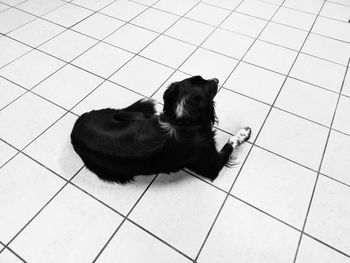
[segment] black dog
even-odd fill
[[[163,96],[164,102],[163,113],[156,114],[155,101],[146,99],[140,100],[126,108],[117,110],[111,109],[94,110],[84,114],[77,120],[71,134],[71,141],[75,150],[83,160],[86,166],[103,180],[121,183],[132,181],[135,175],[148,175],[158,173],[166,173],[175,172],[185,167],[213,181],[225,165],[229,165],[230,155],[235,147],[248,139],[250,135],[250,128],[245,128],[241,130],[226,143],[219,153],[215,148],[215,134],[212,127],[216,120],[213,99],[218,89],[218,79],[206,80],[199,76],[195,76],[182,81],[173,83],[168,87]]]

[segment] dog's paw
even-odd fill
[[[237,147],[238,146],[249,139],[251,134],[251,129],[249,127],[245,127],[245,128],[239,130],[236,135],[235,135],[229,139],[229,142],[233,147]]]

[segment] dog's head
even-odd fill
[[[195,77],[188,78],[181,81],[172,83],[167,89],[163,95],[164,103],[163,113],[173,121],[184,121],[196,123],[208,124],[212,125],[216,120],[216,118],[213,100],[218,90],[218,79],[215,78],[207,80],[204,79],[200,76],[193,76]]]

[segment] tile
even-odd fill
[[[8,33],[17,28],[25,24],[34,19],[35,19],[35,16],[29,14],[14,8],[10,8],[0,13],[0,33],[4,34]]]
[[[115,1],[113,0],[101,0],[97,1],[93,0],[73,0],[72,3],[78,5],[97,11],[105,7],[111,3]]]
[[[154,176],[139,176],[135,177],[135,181],[127,184],[121,185],[121,184],[105,182],[101,180],[93,173],[86,168],[83,168],[73,180],[73,183],[77,185],[109,206],[126,216],[146,189],[150,183]]]
[[[202,47],[206,48],[211,50],[237,59],[241,59],[252,44],[254,39],[249,37],[225,30],[221,29],[217,29],[203,44]]]
[[[307,1],[299,0],[286,0],[283,4],[283,6],[295,9],[306,12],[317,14],[321,8],[323,4],[324,1],[320,0],[311,0]]]
[[[350,3],[346,0],[332,0],[333,3],[336,3],[348,6],[350,6]]]
[[[131,23],[157,32],[160,33],[164,32],[167,29],[179,19],[179,17],[175,15],[159,10],[151,8],[150,8],[132,20]]]
[[[167,79],[163,85],[157,90],[155,92],[151,97],[157,101],[161,103],[163,103],[163,95],[165,91],[171,83],[183,80],[187,78],[191,77],[191,75],[178,71],[176,71],[171,77]]]
[[[180,68],[180,70],[192,75],[200,75],[204,78],[208,79],[213,78],[218,78],[220,82],[219,85],[224,82],[231,72],[234,69],[238,62],[237,60],[221,55],[205,49],[199,48],[193,54]]]
[[[189,0],[191,1],[185,0],[179,0],[175,1],[169,0],[160,0],[153,6],[158,9],[159,9],[178,15],[182,16],[197,4],[200,2],[196,0]]]
[[[202,3],[200,3],[197,5],[186,14],[185,17],[189,18],[205,23],[215,26],[217,26],[231,13],[229,12],[231,11],[220,8]]]
[[[128,106],[132,103],[138,100],[144,98],[139,95],[121,87],[108,81],[105,82],[80,103],[75,107],[74,107],[72,111],[77,114],[80,115],[84,113],[95,109],[110,108],[123,108]]]
[[[70,134],[77,117],[69,113],[61,119],[50,128],[24,150],[24,152],[50,169],[68,180],[83,166],[83,163],[73,149],[70,140]]]
[[[153,94],[171,74],[173,70],[169,68],[138,56],[136,56],[121,69],[110,78],[113,82],[117,83],[144,95],[149,96]],[[136,78],[131,76],[138,76]]]
[[[312,120],[329,127],[331,123],[337,102],[338,96],[337,94],[311,85],[297,80],[288,78],[280,93],[275,105],[277,107],[293,113],[308,119]]]
[[[119,28],[125,23],[121,21],[98,13],[96,13],[91,16],[74,26],[72,29],[95,38],[101,40]]]
[[[350,252],[350,222],[349,218],[350,212],[349,205],[350,199],[350,188],[337,182],[323,176],[320,176],[317,185],[305,229],[305,232],[326,243],[347,254]]]
[[[269,104],[272,104],[280,89],[284,81],[285,76],[242,62],[241,62],[232,74],[228,79],[224,86],[229,89],[251,97],[259,100]]]
[[[2,214],[0,229],[0,238],[3,243],[9,242],[21,229],[54,195],[63,185],[64,181],[27,157],[22,154],[19,154],[12,160],[3,167],[1,168],[0,173],[1,182],[0,187],[0,199],[8,201],[0,203]]]
[[[299,51],[303,44],[307,36],[308,32],[290,27],[274,23],[270,23],[265,29],[259,37],[259,39],[279,45]]]
[[[33,91],[38,94],[59,105],[69,110],[102,82],[103,80],[91,74],[76,67],[69,65],[68,64],[49,78],[38,85]]]
[[[64,65],[64,63],[58,60],[39,51],[33,50],[14,62],[4,68],[0,69],[0,75],[5,77],[24,87],[25,88],[30,89],[54,72]]]
[[[297,52],[295,51],[267,43],[260,41],[256,41],[252,47],[244,58],[243,60],[251,63],[283,74],[287,74],[292,66],[297,55]]]
[[[65,27],[70,27],[92,14],[92,11],[90,11],[84,8],[74,5],[68,3],[63,6],[49,13],[42,17],[44,18],[61,25]]]
[[[9,8],[10,8],[10,7],[4,4],[0,3],[0,12],[1,12]]]
[[[3,165],[18,152],[18,151],[11,147],[7,144],[4,142],[0,140],[0,168]]]
[[[40,45],[50,39],[62,32],[63,32],[64,28],[55,24],[42,19],[37,19],[11,32],[9,36],[18,40],[31,46],[36,47]]]
[[[67,30],[46,43],[39,47],[39,49],[45,52],[55,56],[66,61],[70,61],[77,57],[92,46],[98,42],[91,38],[75,32],[70,30]]]
[[[129,24],[127,24],[106,38],[104,41],[111,44],[132,52],[137,53],[143,49],[158,36],[158,34],[148,30],[143,29],[139,27]]]
[[[159,1],[157,0],[132,0],[135,2],[149,6],[153,5],[155,3]]]
[[[97,261],[99,263],[117,262],[120,263],[137,263],[141,262],[148,263],[158,262],[177,263],[189,263],[190,261],[166,245],[131,223],[126,221],[107,247]],[[137,251],[137,253],[130,253],[130,249],[131,247]]]
[[[323,16],[331,18],[340,20],[344,22],[349,22],[350,6],[346,6],[334,3],[328,2],[326,2],[323,7],[321,12],[320,15]]]
[[[198,263],[213,262],[217,260],[220,262],[230,262],[233,258],[238,262],[248,262],[252,263],[257,262],[261,263],[276,262],[292,262],[293,260],[300,233],[275,220],[231,197],[229,197],[198,259]]]
[[[321,58],[338,63],[342,64],[342,65],[346,66],[349,58],[347,54],[350,54],[350,44],[348,43],[325,37],[311,33],[308,37],[302,49],[302,52]]]
[[[312,32],[331,37],[339,40],[344,41],[349,43],[350,41],[350,28],[348,24],[341,21],[339,21],[322,17],[318,17],[314,26],[312,30]]]
[[[263,19],[270,20],[278,8],[278,6],[266,2],[254,0],[246,0],[236,9],[237,11],[238,12],[243,13],[249,15]]]
[[[241,1],[239,0],[205,0],[202,2],[206,3],[223,8],[231,10],[233,10],[239,5]]]
[[[113,46],[101,42],[73,61],[72,63],[80,67],[96,74],[105,78],[107,78],[121,67],[128,61],[133,57],[133,54]]]
[[[30,262],[63,262],[92,261],[114,231],[122,221],[121,217],[106,207],[71,185],[67,185],[52,201],[11,244],[10,247],[20,254],[25,259]],[[34,249],[39,246],[40,250]]]
[[[350,259],[330,248],[313,239],[303,235],[296,262],[299,263],[311,263],[309,262],[328,263],[335,262],[338,263],[349,263]]]
[[[161,63],[174,68],[178,68],[193,52],[197,48],[194,46],[175,39],[170,38],[166,36],[160,36],[140,53],[141,55]]]
[[[18,42],[7,37],[1,37],[0,40],[0,47],[1,51],[0,62],[0,67],[2,67],[14,60],[23,55],[31,50],[31,48]]]
[[[266,0],[266,2],[276,5],[278,5],[278,6],[282,4],[284,1],[282,0]]]
[[[231,192],[235,196],[289,224],[301,230],[304,222],[311,196],[314,185],[316,179],[317,173],[309,170],[291,162],[259,148],[254,147],[251,152]]]
[[[240,129],[244,127],[249,127],[253,130],[249,141],[254,141],[255,137],[259,130],[268,112],[270,107],[262,103],[253,100],[246,97],[225,89],[221,89],[214,99],[216,103],[216,111],[219,122],[218,127],[226,131],[234,134]]]
[[[225,191],[225,192],[229,192],[229,191],[241,168],[244,162],[251,147],[251,144],[248,143],[244,143],[234,150],[234,151],[231,155],[231,161],[234,165],[231,167],[223,167],[218,176],[213,182],[205,178],[201,178],[211,184]],[[216,147],[219,152],[231,136],[228,134],[220,130],[216,130]],[[195,174],[191,170],[190,173]],[[196,176],[200,177],[199,175]]]
[[[297,59],[290,73],[290,77],[291,76],[318,86],[337,92],[341,91],[340,90],[345,72],[345,67],[323,60],[304,54],[300,54]]]
[[[308,167],[315,170],[318,169],[328,133],[328,129],[324,127],[276,109],[273,109],[266,122],[261,132],[257,141],[257,145],[261,146],[269,150]]]
[[[288,8],[282,7],[279,8],[279,9],[272,19],[273,22],[276,22],[287,25],[304,30],[309,31],[312,26],[314,21],[316,17],[316,15]]]
[[[62,115],[65,111],[44,100],[30,93],[27,93],[9,106],[0,111],[0,123],[6,123],[6,126],[0,126],[0,137],[12,145],[20,149],[21,149],[29,143],[45,129]]]
[[[24,1],[22,0],[2,0],[2,3],[12,6],[14,6]]]
[[[349,113],[350,109],[350,98],[343,96],[341,96],[340,99],[337,110],[333,125],[333,128],[340,131],[348,134],[349,136],[350,134],[350,121],[349,123],[350,117]]]
[[[13,263],[22,263],[23,261],[21,260],[15,255],[7,249],[6,249],[1,253],[0,254],[0,262]]]
[[[342,94],[347,96],[350,97],[350,72],[349,69],[345,77],[343,87],[341,92]]]
[[[171,36],[178,39],[188,42],[195,45],[200,45],[209,35],[214,29],[214,27],[198,22],[184,18],[182,18],[177,22],[169,29],[165,32],[165,35]]]
[[[120,1],[116,1],[112,4],[101,10],[100,11],[101,13],[106,14],[124,21],[129,21],[142,12],[146,9],[146,7],[142,5],[130,1],[124,0],[118,0]]]
[[[22,3],[16,6],[18,8],[25,11],[35,15],[37,16],[41,16],[57,8],[62,5],[64,5],[64,2],[57,0],[52,0],[48,1],[44,0],[32,0],[30,1],[25,1]]]
[[[252,37],[256,38],[260,33],[266,25],[267,21],[257,18],[238,13],[233,12],[224,22],[221,26],[222,28],[230,30],[239,33]]]
[[[350,178],[348,174],[350,167],[350,157],[348,152],[350,145],[350,137],[332,130],[330,135],[322,165],[321,172],[322,173],[340,181],[349,185],[350,185]]]
[[[167,175],[163,174],[159,175],[135,208],[130,215],[131,219],[187,255],[194,258],[207,234],[214,219],[224,199],[225,194],[202,181],[184,172]],[[198,204],[205,202],[205,206],[198,206]]]
[[[24,89],[5,79],[1,78],[0,79],[0,95],[1,93],[0,102],[0,109],[1,109],[6,106],[14,100],[25,92],[25,89]]]

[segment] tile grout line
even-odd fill
[[[18,152],[20,153],[44,133],[69,113],[73,113],[70,111],[75,107],[98,88],[107,81],[109,81],[108,79],[118,71],[136,56],[138,54],[136,54],[114,72],[105,79],[96,87],[91,91],[77,103],[72,107],[71,107],[69,111],[65,110],[67,111],[59,118],[48,127],[23,148]],[[65,64],[57,70],[52,73],[36,84],[14,100],[9,104],[6,107],[8,106],[29,92],[30,92],[36,87],[47,79],[70,63],[66,61],[66,64]],[[109,5],[117,1],[119,0],[112,1]],[[47,53],[40,51],[42,50],[36,50],[45,54]],[[19,85],[18,84],[12,81],[10,81],[17,85]],[[32,92],[33,94],[37,95],[39,95],[33,92]],[[61,61],[65,62],[64,60],[60,59]],[[74,58],[70,61],[72,61],[76,58]],[[87,18],[84,18],[82,21]],[[53,57],[55,56],[49,55]],[[15,157],[15,156],[11,158],[11,159]],[[144,11],[147,10],[146,8]],[[5,77],[0,76],[3,78]],[[72,114],[76,115],[75,113]]]
[[[174,250],[185,257],[191,260],[192,261],[189,256],[188,256],[178,249],[174,247],[161,238],[157,236],[153,233],[143,227],[136,222],[132,220],[126,215],[123,214],[106,203],[93,195],[78,185],[73,182],[70,182],[71,186],[72,185],[92,198],[107,208],[116,213],[120,216],[124,218],[123,222],[123,224],[125,220],[133,224],[137,227],[141,229],[155,238],[159,241],[163,243],[170,248]],[[153,179],[151,181],[147,187],[147,189],[150,188],[153,183],[159,175],[160,174],[155,174]],[[141,199],[141,197],[146,193],[146,189],[144,191],[137,202],[138,203]],[[136,208],[136,203],[135,203],[132,208],[127,214],[131,213],[134,208],[135,206]],[[113,236],[111,236],[108,240],[108,244],[113,238]],[[104,246],[103,250],[108,246],[107,242]],[[121,228],[121,227],[121,222],[117,229]],[[102,253],[104,251],[100,251],[102,255]],[[116,229],[115,232],[117,231]]]
[[[122,213],[116,210],[101,200],[82,188],[71,181],[70,182],[64,177],[52,170],[35,159],[26,153],[21,153],[41,166],[57,176],[63,180],[63,181],[67,182],[91,197],[111,210],[127,220],[143,230],[157,239],[166,245],[175,250],[186,257],[189,257],[184,254],[176,248],[166,242],[154,234],[145,229],[141,226],[132,220],[123,215]],[[297,228],[291,225],[261,209],[231,194],[230,195],[234,198],[238,200],[263,213],[271,218],[280,222],[300,232]],[[191,171],[183,170],[188,174],[198,179],[224,193],[228,194],[228,192],[208,182],[202,178],[194,174]],[[82,170],[85,166],[83,166],[76,171],[76,176]],[[322,242],[323,243],[330,248],[337,251],[337,249],[333,247],[326,243]],[[5,141],[5,143],[14,148],[16,148]],[[311,237],[317,240],[316,238],[308,234]],[[152,181],[156,179],[154,178]]]
[[[90,14],[89,16],[80,21],[68,28],[42,17],[37,17],[46,21],[67,29],[62,32],[50,38],[36,47],[33,47],[23,42],[16,39],[5,34],[9,38],[13,40],[28,46],[32,48],[54,57],[63,61],[68,63],[62,59],[38,49],[42,45],[63,33],[68,29],[79,34],[86,36],[93,39],[115,47],[134,54],[135,53],[125,49],[99,39],[95,38],[84,33],[78,31],[72,28],[77,24],[84,20],[93,15],[94,14]],[[74,5],[102,15],[110,17],[119,21],[125,22],[140,28],[159,34],[159,32],[137,25],[130,22],[137,16],[126,22],[117,18],[108,15],[103,13],[99,13],[99,11],[95,11],[79,5],[71,3]],[[315,55],[303,52],[300,53],[329,62],[335,64],[342,66],[346,66],[344,64],[319,57]],[[268,41],[260,39],[257,40],[290,50],[296,51],[296,50]],[[254,39],[253,37],[231,30],[224,28],[219,28],[225,31],[237,34]],[[208,48],[202,47],[202,48],[227,57],[229,58],[238,59]],[[193,44],[188,42],[171,36],[165,35],[170,38],[195,46],[197,46]],[[6,64],[1,67],[4,67],[20,58],[31,51],[31,50]],[[213,27],[214,26],[203,22],[185,17],[188,19],[203,24]],[[169,66],[153,60],[142,55],[138,55],[142,57],[163,65],[169,67]],[[271,70],[258,65],[255,66],[283,75],[282,73]],[[34,21],[33,20],[19,27],[21,27]],[[62,6],[48,12],[49,13],[54,11]],[[248,62],[244,62],[246,63],[254,65],[254,64]],[[159,10],[158,9],[151,7],[151,9]],[[22,11],[30,14],[32,14],[26,11]],[[330,38],[327,36],[321,35],[321,36]],[[267,21],[263,19],[257,18],[264,21]],[[165,12],[167,11],[160,10],[159,11]],[[244,14],[243,15],[249,16],[251,15]],[[123,24],[118,30],[124,26]],[[312,85],[317,86],[317,85],[311,83]],[[312,35],[316,33],[311,32]],[[318,86],[319,87],[325,89],[325,88]],[[102,8],[103,10],[106,6]],[[292,27],[287,25],[286,25],[288,27]],[[172,15],[179,16],[174,14]]]
[[[63,185],[48,201],[33,215],[29,221],[25,223],[25,224],[10,240],[5,246],[5,248],[8,248],[11,243],[17,238],[28,225],[41,213],[62,190],[68,185],[70,181],[74,179],[77,174],[82,170],[84,166],[82,166],[69,180],[65,180]]]
[[[239,169],[235,179],[234,180],[218,212],[215,217],[211,226],[204,240],[203,241],[201,246],[196,256],[195,260],[197,261],[211,233],[224,206],[237,179],[245,163],[248,158],[250,153],[253,148],[255,143],[262,128],[269,114],[268,112],[264,122],[260,128],[258,133],[257,133],[256,137],[252,143],[252,145],[243,161],[241,166]],[[267,22],[258,35],[254,40],[241,58],[236,65],[222,84],[222,86],[225,86],[225,84],[235,70],[238,66],[243,60],[246,55],[250,50],[252,46],[253,46],[270,22]],[[280,5],[275,11],[273,15],[271,16],[270,21],[272,20],[275,15],[279,10],[283,4],[285,0],[283,0],[283,1]],[[272,105],[269,112],[271,111],[273,105]],[[283,86],[284,82],[281,87],[280,90],[281,90]]]
[[[1,108],[1,110],[2,110],[10,105],[25,95],[29,92],[34,94],[40,97],[39,95],[32,91],[34,89],[53,75],[68,65],[73,65],[69,63],[78,57],[78,56],[75,57],[68,62],[60,58],[54,56],[38,49],[38,48],[54,38],[55,38],[60,35],[69,30],[77,24],[83,21],[94,14],[98,12],[98,10],[87,16],[75,23],[69,27],[66,28],[61,32],[59,34],[55,35],[39,45],[35,47],[33,47],[30,45],[13,38],[5,34],[6,37],[23,44],[31,48],[33,48],[27,52],[14,60],[1,67],[0,68],[1,69],[19,59],[34,50],[59,60],[65,64],[63,65],[41,80],[32,87],[28,89],[18,84],[11,80],[8,81],[10,81],[15,84],[25,89],[26,91],[8,104]],[[58,9],[69,3],[70,2],[66,2],[66,4],[60,6],[42,15],[45,15]],[[102,8],[102,9],[112,4],[119,0],[115,0],[110,3]],[[105,80],[97,86],[92,92],[105,82],[107,80],[103,79]],[[37,18],[31,21],[42,18],[40,16],[36,16]],[[67,111],[64,107],[61,106],[59,107]],[[65,116],[68,113],[66,112],[61,118]],[[84,53],[88,51],[90,49],[86,49]],[[1,77],[3,78],[7,80],[8,80],[8,79],[2,76]],[[45,98],[45,100],[46,100],[52,103],[52,102]],[[97,42],[93,47],[94,46],[100,42]],[[124,66],[125,64],[121,65]],[[90,92],[88,95],[91,94]],[[32,21],[28,22],[29,23]],[[118,70],[120,69],[119,67]]]
[[[9,8],[5,10],[7,10],[11,9],[19,11],[30,15],[34,18],[4,33],[0,33],[3,34],[5,36],[15,31],[16,30],[21,28],[39,19],[43,19],[42,17],[49,13],[50,13],[70,3],[66,2],[62,2],[62,4],[46,12],[45,12],[40,16],[32,13],[28,11],[22,9],[17,6],[21,4],[29,1],[31,0],[26,0],[22,2],[17,4],[18,5],[11,6],[7,4],[4,4],[9,6]],[[53,22],[49,21],[52,23],[55,23]],[[59,25],[58,23],[57,25]],[[63,27],[62,25],[61,27]]]
[[[298,243],[294,259],[294,263],[296,262],[298,255],[302,238],[305,231],[305,229],[307,222],[308,216],[309,216],[312,204],[315,194],[317,186],[317,185],[321,171],[323,162],[327,148],[329,140],[331,133],[331,128],[334,122],[338,107],[341,96],[339,94],[338,98],[337,103],[335,107],[330,127],[328,131],[327,139],[326,140],[323,151],[322,155],[318,169],[317,176],[314,185],[307,211],[303,225],[303,226],[300,237]],[[344,86],[350,62],[350,58],[349,56],[348,63],[348,64],[344,73],[344,76],[340,90],[341,92]]]
[[[333,250],[346,257],[350,258],[350,255],[345,253],[344,252],[337,249],[338,248],[333,247],[321,240],[307,233],[304,233],[303,235],[308,237],[311,238],[316,241]]]
[[[69,112],[67,112],[57,120],[46,129],[38,136],[28,144],[20,151],[14,156],[4,164],[4,165],[14,158],[16,156],[21,153],[26,155],[28,155],[23,152],[22,151],[32,143],[45,132],[61,119]],[[108,81],[108,79],[102,82],[102,83],[86,96],[79,102],[75,105],[71,108],[73,108],[77,105],[83,100],[90,94],[94,91],[101,85],[106,81]],[[111,75],[108,78],[113,75],[121,68],[125,65],[131,60],[138,55],[136,54],[116,71]],[[144,49],[159,37],[161,34],[156,38],[140,51],[138,52],[140,52]],[[181,19],[181,17],[168,27],[169,28],[174,25],[177,21]],[[194,8],[195,6],[199,4],[199,1],[197,4],[193,6],[190,10],[186,11],[188,12]],[[32,88],[32,89],[42,82],[42,81],[40,82]],[[80,170],[83,169],[84,166],[77,172],[78,174]],[[70,179],[71,181],[76,174]],[[19,233],[13,238],[14,239]],[[31,221],[27,223],[29,224],[32,220]],[[39,214],[41,210],[40,210],[38,214]],[[146,8],[144,11],[147,10]],[[47,79],[48,77],[43,80]],[[42,163],[37,162],[40,164]],[[25,227],[21,230],[22,231]],[[142,13],[141,11],[140,15]],[[22,97],[24,95],[23,93]],[[12,241],[13,240],[9,241],[12,242]],[[167,29],[164,31],[165,32]],[[50,77],[52,74],[49,76]]]
[[[27,91],[14,99],[0,109],[0,111],[7,107],[21,97],[26,93],[29,92],[49,102],[62,109],[71,113],[76,116],[80,116],[79,115],[47,98],[35,92],[34,89],[39,85],[57,72],[61,70],[65,65],[60,68],[31,88],[28,89],[17,83],[5,77],[1,76],[0,77],[18,86]],[[73,64],[55,56],[39,50],[38,51],[53,57],[72,66],[82,70],[95,76],[103,80],[111,82],[121,87],[139,95],[146,97],[145,95],[130,89],[123,85],[85,69],[77,65]],[[226,87],[222,86],[222,88],[229,91],[240,95],[264,104],[270,106],[271,104],[250,96],[231,89]],[[329,128],[327,125],[318,122],[307,118],[284,109],[274,106],[275,108],[314,123],[320,125],[324,127]],[[308,84],[312,86],[335,94],[339,94],[339,93],[317,85],[289,76],[289,78]],[[267,70],[280,75],[285,76],[284,74],[270,70],[265,68],[246,61],[241,61],[244,63]],[[174,68],[141,55],[137,55],[146,59],[164,66],[174,70],[176,69]],[[117,48],[122,49],[114,45],[109,44],[105,42],[101,41],[102,42]],[[345,135],[350,136],[349,134],[333,129]],[[179,70],[176,71],[190,75],[189,73]],[[350,97],[344,94],[340,94],[345,97]],[[238,60],[237,59],[232,57],[232,59]],[[304,55],[306,53],[300,52]],[[215,53],[217,52],[210,50]],[[76,58],[72,59],[75,60]]]
[[[67,28],[53,21],[47,19],[41,16],[38,16],[27,11],[19,8],[13,5],[13,8],[37,17],[65,28]],[[311,33],[317,35],[337,41],[346,43],[350,45],[350,42],[340,39],[335,38],[330,36],[324,35],[314,32]],[[308,32],[308,30],[303,29],[279,22],[275,21],[270,21],[270,22],[299,30],[301,31]],[[95,10],[86,7],[82,5],[77,4],[73,2],[64,1],[64,2],[90,11],[95,12]],[[244,13],[237,11],[233,12],[235,13],[265,21],[269,21],[269,20]],[[157,10],[166,13],[173,15],[178,16],[177,14],[151,6],[151,9]],[[125,22],[124,20],[112,16],[104,13],[100,13],[100,9],[97,13],[117,20]],[[284,8],[312,15],[316,15],[317,14],[306,12],[304,11],[282,6]],[[213,26],[213,25],[188,17],[184,17],[187,19],[206,25]],[[250,36],[224,28],[219,28],[227,31],[239,34],[253,38],[254,37]],[[143,6],[150,7],[148,5],[131,0],[127,0],[129,1]],[[15,29],[11,30],[11,32],[23,26],[32,22],[37,19],[34,19],[20,26]],[[204,4],[215,7],[230,11],[230,9],[223,8],[206,3],[203,2]],[[48,13],[55,10],[60,7],[56,7],[58,8],[48,11]],[[334,20],[347,23],[341,20],[332,19]],[[130,23],[131,24],[143,28],[142,26],[137,25]],[[330,62],[337,64],[337,62],[331,61]],[[83,33],[73,30],[74,31],[82,34]],[[333,19],[328,17],[324,18]],[[257,0],[263,2],[265,1],[259,0]],[[272,43],[270,43],[276,45],[278,44]],[[324,17],[323,15],[319,17]],[[272,3],[267,2],[270,4]],[[324,58],[319,58],[322,59]],[[339,64],[342,65],[344,64]]]
[[[6,249],[8,250],[17,257],[17,259],[24,263],[27,263],[27,261],[26,261],[18,254],[13,250],[11,248],[7,247],[6,248],[4,244],[3,250],[2,248],[0,251],[0,256]],[[3,244],[2,242],[1,244]]]
[[[92,262],[95,263],[102,254],[103,252],[110,243],[119,230],[125,222],[127,217],[128,217],[140,201],[147,191],[151,186],[158,176],[160,174],[156,174],[154,177],[143,192],[142,193],[137,200],[123,219],[122,221],[113,232],[111,236],[109,237],[100,250],[94,258]]]
[[[178,71],[182,72],[179,69],[183,66],[194,53],[201,48],[201,47],[220,26],[235,10],[236,9],[245,1],[243,0],[241,0],[237,6],[224,18],[223,19],[217,26],[213,27],[213,30],[205,37],[203,41],[196,46],[196,47],[189,55],[175,70],[161,85],[158,89],[153,92],[150,97],[153,97],[168,80]]]
[[[283,8],[307,14],[312,15],[317,15],[317,13],[315,13],[299,9],[287,6],[282,6]],[[322,17],[338,21],[346,23],[348,22],[333,17],[322,15],[319,16]],[[350,5],[346,5],[344,4],[326,0],[326,2],[330,3],[344,7],[350,7]],[[211,3],[203,2],[208,5],[226,10],[230,10],[228,9]],[[257,0],[257,1],[272,5],[277,6],[279,5],[265,0]],[[128,1],[132,1],[134,0],[130,0]],[[244,14],[243,12],[242,14]]]
[[[42,98],[49,102],[50,102],[76,116],[78,116],[78,115],[71,111],[66,109],[61,106],[30,90],[28,91],[31,92],[31,93]],[[277,109],[281,110],[285,112],[301,118],[307,121],[309,121],[322,126],[322,124],[316,122],[298,115],[288,111],[275,107]],[[252,99],[265,104],[267,105],[271,105],[264,102],[260,101],[256,99],[232,90],[226,89],[228,88],[222,87],[225,89],[230,91]],[[106,79],[104,80],[106,80],[116,84],[119,86],[135,93],[135,91],[129,89],[119,84]],[[27,89],[18,84],[13,82],[14,81],[8,80],[11,82],[21,87],[25,90],[27,90]],[[350,135],[337,130],[333,129],[334,130],[345,135],[350,136]],[[296,162],[292,160],[289,161],[291,161],[302,166],[306,168],[308,168],[303,165]],[[20,97],[18,97],[10,103],[4,107],[4,108],[19,98]],[[91,73],[102,79],[100,76],[93,73]],[[88,94],[85,98],[90,94],[93,92],[92,90],[92,92]],[[144,96],[143,94],[139,94],[139,95]],[[3,77],[1,77],[5,79],[7,78]],[[86,71],[90,73],[92,72]],[[48,128],[51,128],[52,124],[51,126]],[[284,158],[286,157],[280,156]],[[24,95],[23,93],[22,97]],[[326,126],[325,126],[325,127],[329,128]],[[74,66],[76,65],[71,65]],[[74,105],[73,108],[75,107]],[[58,119],[57,122],[59,121]],[[56,122],[53,124],[54,125]],[[39,137],[41,134],[38,136]]]
[[[161,36],[169,29],[173,26],[179,21],[183,18],[184,18],[187,13],[188,13],[198,5],[201,1],[199,1],[189,9],[173,23],[160,34],[152,41],[137,53],[134,57],[135,57],[145,49],[152,43]],[[93,261],[94,263],[98,259],[108,245],[112,239],[116,234],[119,229],[120,228],[117,228],[105,245],[95,258]],[[186,257],[190,259],[187,255],[183,253],[179,250],[173,247],[172,248],[176,251]],[[152,5],[150,8],[159,2],[161,0],[159,0],[152,4]],[[176,71],[175,71],[165,80],[167,81]],[[164,84],[164,82],[163,82],[157,90],[161,88]],[[129,217],[127,216],[131,213],[132,209],[126,217],[127,218]],[[126,221],[124,220],[120,226]],[[192,53],[188,56],[190,57],[193,53]],[[165,243],[165,244],[169,246],[169,244]],[[135,205],[133,208],[137,205],[135,203]],[[153,93],[150,97],[152,97]],[[144,194],[146,192],[145,190]],[[139,201],[141,198],[138,200]]]
[[[230,188],[229,193],[232,191],[233,187],[238,179],[241,171],[252,150],[256,143],[259,136],[277,100],[277,99],[283,88],[285,83],[288,78],[291,71],[294,65],[297,60],[300,53],[310,34],[313,27],[316,22],[318,16],[317,15],[310,29],[293,62],[279,90],[261,126],[252,144],[252,146],[249,150],[239,170],[235,179]],[[227,200],[229,195],[227,195],[216,217],[215,218],[213,223],[197,255],[196,260],[197,260],[200,254],[203,249],[208,238],[225,204]],[[252,45],[253,45],[265,29],[269,23],[270,22],[268,22],[257,37],[256,38]],[[286,0],[283,0],[283,1],[279,7],[272,16],[270,20],[272,20],[274,16],[282,6],[285,1]],[[233,70],[227,78],[222,85],[224,86],[226,81],[227,81],[234,71],[236,69],[233,69]],[[250,50],[248,50],[239,62],[243,60],[245,56],[249,51]],[[325,2],[325,0],[324,0],[322,6],[319,11],[320,13]]]
[[[102,79],[103,80],[107,80],[124,88],[140,95],[145,96],[118,83],[108,79],[93,72],[83,68],[77,65],[73,64],[51,54],[45,52],[41,50],[36,50],[61,61],[91,74]],[[63,68],[63,67],[57,70],[47,77],[35,85],[35,87],[28,89],[17,83],[3,76],[0,77],[7,80],[24,89],[48,101],[65,110],[70,111],[62,106],[44,97],[32,90],[33,89],[55,73]],[[289,78],[305,83],[317,88],[337,94],[339,94],[338,92],[328,89],[295,77],[289,76]],[[285,75],[279,72],[266,68],[262,66],[251,63],[251,62],[244,61],[242,62],[280,75],[285,76]],[[252,99],[269,105],[268,103],[264,102],[245,94],[230,89],[226,87],[222,87],[233,92]],[[176,69],[172,67],[139,54],[138,56],[146,59],[161,65],[175,70]],[[202,47],[201,48],[235,60],[239,59]],[[320,58],[316,56],[301,52],[303,54],[323,60],[346,67],[344,65],[327,60]],[[130,53],[136,54],[112,44],[102,41],[101,42],[114,47]],[[29,45],[13,38],[9,36],[5,36],[17,42],[22,43],[34,49],[36,49]],[[13,100],[1,108],[0,111],[7,107],[19,98],[19,97]],[[3,66],[4,67],[22,57],[21,56],[16,59]],[[176,71],[190,75],[192,75],[181,70]],[[342,96],[350,98],[347,94],[341,94]],[[268,43],[275,45],[275,44],[265,41],[261,41]],[[69,29],[75,32],[82,34],[80,32]],[[33,50],[31,50],[23,55],[27,54]],[[73,111],[72,114],[76,115]],[[349,134],[344,133],[348,136]],[[92,39],[99,40],[94,38]],[[173,38],[177,40],[179,39]],[[313,122],[315,121],[309,120]]]
[[[21,153],[32,143],[44,133],[59,121],[69,113],[70,113],[72,109],[76,106],[83,100],[98,88],[104,83],[108,80],[104,80],[96,87],[76,104],[68,111],[66,109],[66,112],[43,131],[31,141],[27,144],[21,149],[20,149],[18,153],[10,159],[10,160],[14,158],[17,154]],[[38,95],[35,93],[31,92],[34,88],[35,88],[40,84],[49,78],[54,74],[69,64],[66,62],[63,66],[56,70],[48,76],[43,79],[36,84],[31,88],[30,89],[26,89],[27,91],[25,92],[3,108],[1,109],[3,109],[19,99],[29,92],[33,93],[34,95]],[[117,71],[122,67],[129,62],[127,62],[119,68],[118,67]],[[10,82],[12,82],[21,87],[21,86],[16,83],[12,81]],[[116,0],[109,4],[111,4],[119,0]],[[38,51],[44,53],[43,51],[37,50]],[[66,61],[61,60],[64,62]],[[3,78],[5,77],[0,76]],[[61,108],[65,109],[62,107],[61,107]]]

